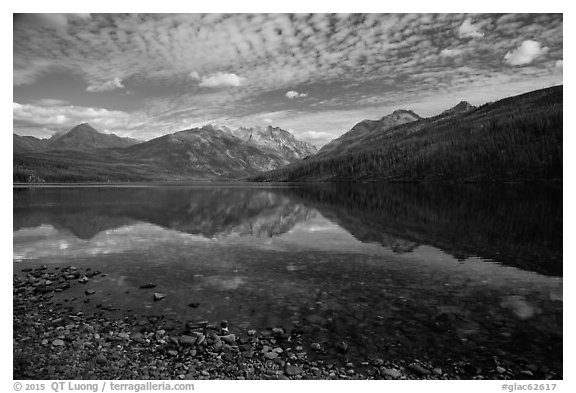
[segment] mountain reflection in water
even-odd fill
[[[149,226],[138,226],[144,222],[175,231],[209,238],[220,237],[273,237],[285,234],[298,224],[308,222],[319,214],[364,243],[378,243],[398,253],[409,253],[421,245],[431,245],[461,260],[474,256],[549,275],[562,276],[562,191],[558,188],[518,187],[452,187],[401,185],[326,185],[311,187],[279,188],[236,188],[214,187],[193,188],[171,187],[117,188],[51,188],[14,190],[14,214],[15,248],[20,237],[28,238],[23,228],[38,228],[42,234],[51,228],[73,235],[70,239],[90,240],[102,233],[123,235],[129,227],[135,235],[138,228],[144,237],[147,232],[156,239],[160,235]]]
[[[330,344],[343,339],[350,344],[349,358],[359,360],[368,356],[413,359],[432,359],[441,366],[461,358],[483,367],[494,368],[494,356],[521,364],[543,364],[558,375],[562,375],[562,189],[525,187],[434,187],[411,185],[325,185],[319,186],[277,187],[201,186],[14,188],[14,266],[44,263],[90,267],[108,273],[83,286],[54,296],[83,296],[83,290],[92,286],[98,292],[91,296],[93,303],[74,305],[86,312],[97,302],[146,314],[161,314],[177,322],[190,319],[229,320],[231,328],[302,327],[310,339],[329,349],[327,356],[337,357]],[[167,297],[157,304],[137,287],[152,280]],[[201,305],[194,310],[186,305],[194,301]]]

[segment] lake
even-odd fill
[[[128,312],[144,316],[159,315],[175,323],[189,320],[228,321],[231,331],[272,327],[303,330],[308,344],[319,343],[325,350],[310,355],[338,363],[373,358],[429,361],[446,370],[462,366],[470,379],[477,374],[495,373],[496,365],[528,371],[538,378],[561,378],[563,337],[562,188],[517,186],[346,185],[336,184],[300,186],[250,185],[232,183],[191,185],[13,187],[13,264],[15,272],[27,267],[72,265],[105,273],[86,284],[55,295],[53,299],[84,313],[105,307],[120,316]],[[162,301],[154,301],[150,291],[138,288],[147,282],[157,285],[153,290],[167,295]],[[338,353],[337,342],[349,346],[345,356]],[[96,291],[86,303],[84,290],[92,288]]]

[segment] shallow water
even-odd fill
[[[231,329],[301,326],[310,340],[328,349],[325,357],[338,357],[334,343],[345,341],[351,346],[347,358],[426,359],[446,368],[459,359],[486,368],[494,367],[494,357],[525,365],[538,365],[562,374],[562,188],[512,187],[448,187],[405,185],[246,186],[231,185],[14,188],[14,270],[41,264],[71,265],[103,271],[107,275],[54,296],[56,300],[79,310],[95,310],[96,305],[112,305],[120,315],[128,311],[143,315],[163,315],[175,321],[228,319]],[[85,289],[96,290],[89,303],[83,303]],[[163,301],[153,302],[153,291],[167,294]],[[138,287],[151,281],[158,287],[144,291]]]

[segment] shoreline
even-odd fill
[[[412,359],[390,359],[384,352],[380,358],[369,358],[354,362],[348,359],[348,342],[337,342],[331,349],[309,341],[305,327],[294,327],[288,331],[281,327],[230,331],[226,321],[212,321],[200,320],[171,322],[162,315],[141,315],[107,306],[97,306],[97,311],[91,313],[75,312],[67,304],[51,302],[54,294],[83,284],[94,277],[107,274],[86,268],[66,267],[49,267],[44,265],[15,270],[13,280],[14,311],[13,320],[14,360],[13,379],[132,379],[136,380],[257,379],[302,379],[321,380],[344,379],[424,379],[471,380],[494,379],[562,379],[553,372],[536,366],[522,370],[504,362],[495,362],[493,370],[480,370],[462,361],[456,361],[450,369],[443,369],[429,362]],[[91,291],[86,289],[84,302],[89,302]],[[145,294],[152,296],[153,289]],[[114,316],[116,310],[122,316]]]

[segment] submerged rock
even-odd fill
[[[153,294],[154,301],[158,301],[163,299],[167,296],[165,294],[156,292],[156,293]]]

